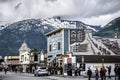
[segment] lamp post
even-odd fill
[[[82,56],[81,60],[82,58],[81,70],[82,68],[82,74],[83,76],[84,64],[84,56]]]
[[[104,58],[102,58],[102,66],[104,66]]]
[[[84,56],[82,56],[82,63],[84,63]]]

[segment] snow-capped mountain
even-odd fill
[[[96,32],[100,30],[102,28],[99,26],[95,26],[86,24],[79,21],[75,21],[65,20],[61,20],[61,18],[59,17],[53,17],[55,18],[42,19],[42,24],[45,25],[43,24],[48,24],[55,27],[56,28],[78,28],[91,29]]]
[[[1,30],[5,29],[8,25],[0,25],[0,30]]]
[[[79,21],[74,21],[62,20],[58,17],[53,17],[55,18],[41,19],[33,19],[25,20],[17,22],[14,23],[4,27],[2,26],[1,30],[0,31],[0,53],[2,56],[9,55],[17,55],[19,54],[18,50],[23,42],[26,41],[26,42],[31,49],[36,48],[39,50],[43,49],[47,49],[47,40],[45,35],[46,33],[56,29],[59,28],[82,28],[93,29],[91,30],[96,31],[100,29],[100,26],[93,26],[85,24]]]
[[[59,17],[52,17],[54,18],[41,19],[37,19],[23,20],[24,21],[23,26],[28,23],[32,23],[31,24],[33,23],[34,25],[34,21],[37,21],[35,25],[38,26],[45,25],[49,25],[54,27],[55,28],[80,28],[91,29],[96,32],[100,30],[101,28],[102,27],[98,26],[89,25],[79,21],[75,21],[65,20],[61,20],[61,18]],[[0,28],[0,30],[1,30],[7,27],[8,26],[10,25],[5,25],[4,27],[3,24]],[[15,23],[17,24],[23,22],[21,21],[17,22]],[[28,26],[30,27],[26,27],[26,29],[28,29],[32,26]],[[46,28],[47,28],[47,26],[43,26]]]

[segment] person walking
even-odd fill
[[[70,75],[71,77],[72,75],[72,66],[70,66],[70,71],[69,69]]]
[[[118,80],[118,64],[115,64],[114,72],[115,74],[115,80]]]
[[[32,66],[32,72],[33,74],[35,70],[35,66]]]
[[[81,67],[79,66],[77,70],[78,71],[78,75],[81,76]]]
[[[75,76],[77,76],[77,67],[75,67],[74,73],[75,71]]]
[[[103,80],[103,72],[101,67],[100,72],[100,74],[101,80]]]
[[[4,67],[4,71],[6,75],[7,73],[7,67]]]
[[[96,68],[95,73],[95,80],[98,80],[99,78],[99,73],[98,68]]]
[[[60,75],[63,75],[63,68],[61,64],[60,69]]]
[[[108,78],[111,78],[111,74],[110,76],[111,72],[111,66],[109,66],[108,69]]]
[[[106,80],[106,73],[107,71],[103,65],[102,71],[103,69],[103,80]]]
[[[120,80],[120,64],[118,67],[118,80]]]
[[[92,71],[89,67],[87,71],[88,79],[89,80],[91,80],[92,72]]]

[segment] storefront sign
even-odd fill
[[[69,58],[69,55],[65,54],[60,56],[62,57],[60,58]]]

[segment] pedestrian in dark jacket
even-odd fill
[[[100,72],[100,74],[101,80],[103,80],[103,72],[101,67]]]
[[[74,73],[75,71],[75,76],[77,76],[77,67],[75,67]]]
[[[89,67],[87,71],[88,79],[89,80],[91,80],[92,72],[92,71]]]
[[[98,80],[99,78],[99,73],[98,68],[96,68],[95,73],[95,80]]]
[[[118,64],[115,64],[114,72],[115,74],[115,80],[118,80]]]
[[[7,72],[8,68],[6,66],[4,69],[5,74],[7,74]]]
[[[120,64],[118,67],[118,80],[120,80]]]
[[[108,78],[111,78],[111,74],[110,76],[111,72],[111,66],[109,66],[108,69]]]
[[[62,76],[63,72],[63,68],[61,64],[60,69],[60,73]]]
[[[48,67],[49,76],[50,75],[52,74],[52,68],[50,64]]]

